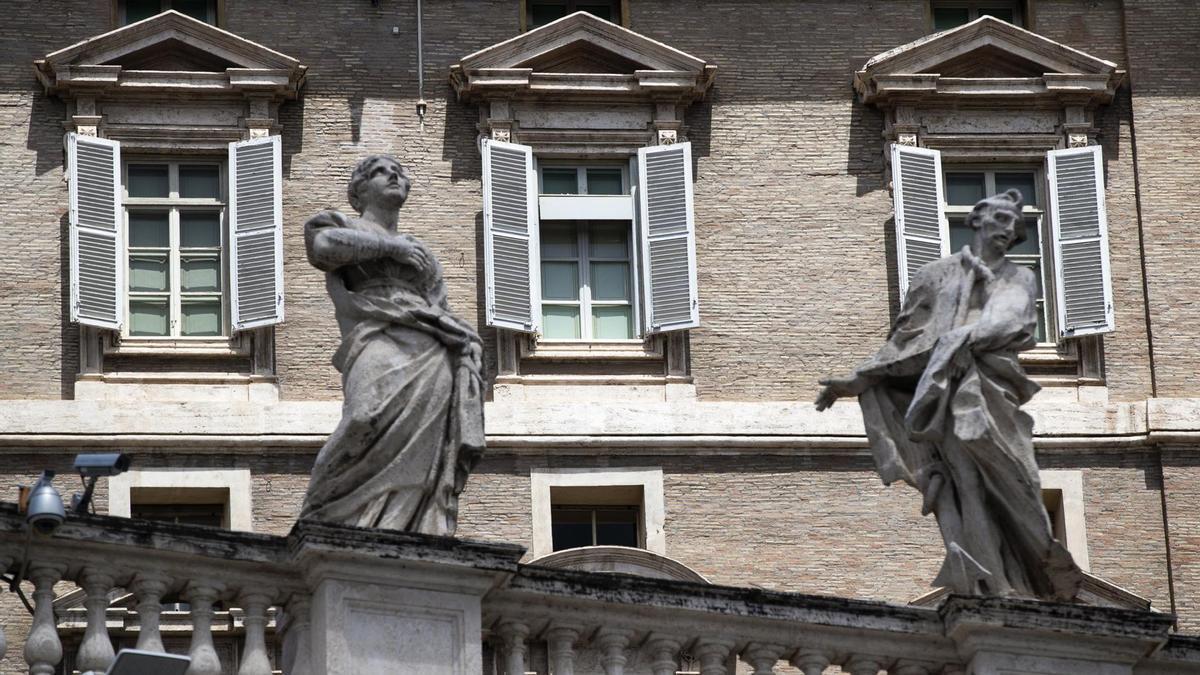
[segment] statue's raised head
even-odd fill
[[[365,209],[365,202],[373,199],[386,199],[394,202],[391,206],[398,208],[403,205],[412,183],[411,175],[394,156],[377,154],[368,156],[357,163],[353,170],[347,189],[347,197],[351,206],[361,215]],[[378,185],[371,189],[367,187],[373,179],[377,179]]]
[[[1015,236],[1008,244],[1009,250],[1027,240],[1027,232],[1024,218],[1022,214],[1023,198],[1019,190],[1015,189],[1010,189],[1002,193],[980,200],[966,219],[966,224],[974,229],[978,229],[985,218],[994,216],[997,211],[1008,211],[1012,215],[1013,229]]]

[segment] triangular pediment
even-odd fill
[[[76,89],[153,93],[187,90],[203,94],[235,91],[272,93],[295,97],[307,69],[293,58],[196,19],[172,10],[85,40],[49,54],[34,63],[39,78],[49,92],[64,94]]]
[[[879,54],[869,60],[855,75],[855,87],[866,102],[875,102],[902,90],[907,97],[937,89],[938,78],[953,78],[958,91],[965,91],[975,83],[979,85],[979,91],[1001,92],[1005,90],[1024,95],[1069,87],[1082,90],[1085,95],[1093,90],[1108,99],[1123,75],[1115,63],[1091,55],[991,16],[984,16],[967,24],[928,36]],[[997,82],[1010,81],[999,88]]]
[[[703,95],[711,83],[716,68],[703,60],[586,12],[581,11],[466,56],[451,68],[451,81],[463,98],[486,98],[493,92],[519,97],[523,90],[544,97],[603,96],[607,94],[627,98],[655,92],[691,100]]]

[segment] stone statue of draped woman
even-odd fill
[[[1032,441],[1032,419],[1020,409],[1040,387],[1026,376],[1018,360],[1018,352],[1035,346],[1037,280],[1031,270],[1007,260],[1006,251],[1025,238],[1020,192],[1013,190],[979,202],[966,221],[976,230],[972,246],[924,266],[915,275],[885,346],[846,377],[825,379],[816,406],[822,411],[840,397],[857,395],[876,466],[885,484],[903,480],[923,494],[923,513],[934,512],[946,547],[946,557],[934,584],[962,594],[1014,596],[1067,601],[1075,598],[1083,577],[1068,552],[1053,536],[1043,503]]]
[[[342,375],[344,399],[342,418],[316,459],[300,518],[349,525],[453,536],[456,527],[457,503],[467,477],[484,450],[480,337],[471,325],[450,312],[441,266],[426,246],[412,236],[398,232],[398,215],[412,185],[408,172],[392,157],[376,155],[362,160],[354,170],[348,188],[349,201],[361,216],[352,219],[336,211],[322,211],[305,224],[306,251],[310,263],[324,272],[342,338],[332,362]]]

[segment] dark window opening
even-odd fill
[[[598,545],[636,547],[641,546],[639,534],[640,506],[604,506],[554,505],[551,510],[553,550],[558,551],[574,548]]]
[[[217,26],[217,0],[118,0],[117,16],[119,25],[123,26],[146,19],[171,9],[196,19]]]
[[[948,30],[973,21],[982,16],[990,16],[1015,25],[1024,27],[1021,0],[931,0],[931,14],[934,32]]]
[[[526,24],[528,29],[534,29],[579,11],[585,11],[605,20],[615,23],[620,23],[620,15],[619,0],[611,0],[607,2],[594,0],[555,0],[551,1],[533,0],[528,0],[527,9]]]
[[[226,507],[224,503],[214,504],[131,504],[131,518],[186,525],[200,525],[219,528],[223,526]]]

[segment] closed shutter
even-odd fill
[[[488,325],[523,332],[538,332],[540,317],[540,284],[538,260],[538,219],[537,182],[533,164],[532,149],[528,146],[484,139],[482,147],[486,294],[486,319]]]
[[[70,276],[70,315],[72,321],[101,328],[120,329],[124,314],[125,249],[120,224],[122,220],[120,143],[113,141],[70,133],[67,140],[71,255]]]
[[[692,176],[690,143],[640,148],[638,152],[638,209],[642,262],[642,281],[647,331],[655,333],[699,327],[698,296],[696,274]]]
[[[1109,332],[1115,330],[1112,288],[1110,274],[1101,148],[1097,146],[1049,151],[1047,157],[1052,235],[1057,285],[1056,292],[1056,308],[1060,337],[1074,337]]]
[[[282,208],[281,147],[278,135],[229,144],[229,222],[231,249],[230,269],[232,306],[232,322],[235,330],[243,330],[282,322],[284,318],[282,273]]]
[[[948,224],[944,214],[944,195],[940,151],[893,144],[891,157],[893,180],[894,215],[900,298],[902,302],[907,293],[909,282],[921,267],[950,253]]]

